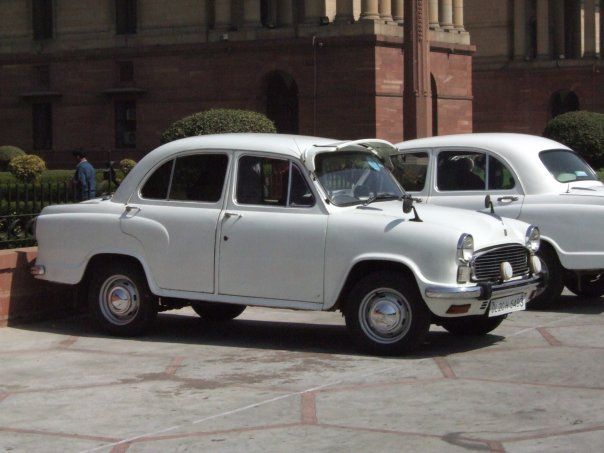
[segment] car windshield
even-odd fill
[[[539,157],[545,166],[558,182],[565,183],[590,180],[598,180],[597,174],[579,155],[574,152],[567,150],[548,150],[540,153]]]
[[[345,151],[343,152],[327,152],[319,154],[315,157],[316,174],[321,184],[334,204],[340,206],[357,204],[392,199],[398,199],[404,195],[390,172],[377,157],[365,152]]]

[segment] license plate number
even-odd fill
[[[490,304],[489,313],[489,317],[498,316],[506,314],[517,311],[526,310],[526,301],[527,297],[526,293],[521,293],[513,295],[491,300]]]

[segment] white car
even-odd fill
[[[86,287],[91,311],[102,328],[116,335],[140,334],[160,310],[191,305],[202,318],[212,322],[236,318],[247,305],[310,310],[341,310],[356,342],[377,353],[398,353],[412,350],[421,343],[431,323],[439,323],[453,333],[485,334],[497,327],[509,312],[522,310],[541,283],[540,260],[533,255],[539,248],[539,229],[522,222],[458,209],[424,206],[415,207],[377,156],[377,149],[397,150],[392,144],[377,140],[342,142],[321,138],[263,134],[229,134],[182,139],[162,146],[145,156],[127,176],[113,197],[45,208],[37,220],[38,257],[31,273],[44,280]]]
[[[546,290],[532,302],[531,306],[544,306],[559,296],[565,285],[578,295],[598,297],[604,293],[604,186],[593,169],[573,150],[557,142],[541,137],[518,134],[493,133],[489,134],[464,134],[413,140],[396,144],[399,152],[390,158],[395,176],[406,190],[429,205],[438,205],[486,211],[485,198],[488,194],[498,215],[522,220],[539,226],[542,237],[542,245],[539,253],[547,267]]]

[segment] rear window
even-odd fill
[[[599,180],[594,170],[576,153],[568,150],[549,150],[544,151],[539,154],[541,161],[558,182],[565,183],[577,181]]]

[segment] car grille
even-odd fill
[[[508,245],[481,252],[481,251],[476,252],[476,257],[473,263],[473,270],[475,281],[486,281],[501,280],[501,275],[500,266],[502,262],[508,262],[512,265],[513,271],[513,277],[522,276],[528,274],[529,268],[528,252],[525,247],[518,245]]]

